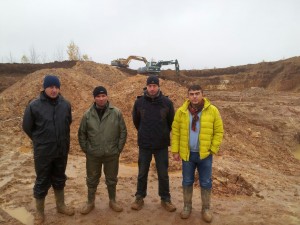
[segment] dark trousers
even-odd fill
[[[158,193],[161,198],[161,200],[166,201],[170,201],[169,179],[168,172],[168,148],[155,150],[145,149],[140,148],[139,150],[138,167],[139,169],[138,176],[137,191],[135,195],[138,196],[145,198],[147,194],[147,186],[148,174],[152,157],[152,155],[154,155],[157,172],[158,178],[159,188]]]
[[[109,156],[98,157],[87,154],[86,157],[86,168],[87,176],[86,180],[87,186],[90,191],[92,191],[96,192],[98,184],[99,184],[102,172],[102,165],[105,177],[105,182],[107,186],[110,200],[115,198],[115,194],[116,186],[118,179],[117,177],[119,168],[119,155],[115,155]]]
[[[68,155],[53,158],[49,157],[34,157],[35,170],[36,174],[36,179],[35,184],[33,189],[34,195],[35,198],[39,199],[43,198],[47,195],[48,191],[52,185],[53,189],[60,190],[64,189],[67,178],[65,174],[68,157]]]

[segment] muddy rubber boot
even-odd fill
[[[109,206],[113,211],[118,212],[122,212],[123,211],[123,207],[113,199],[112,198],[109,202]]]
[[[43,224],[44,220],[45,220],[44,209],[45,202],[45,198],[41,198],[43,199],[36,199],[36,213],[34,219],[34,225],[39,225]]]
[[[141,210],[144,204],[144,202],[143,197],[139,196],[138,197],[137,195],[135,200],[131,205],[131,209],[139,211],[140,210]]]
[[[92,189],[89,188],[88,191],[88,199],[87,201],[80,211],[80,213],[85,215],[91,212],[95,207],[95,196],[96,190]]]
[[[109,206],[112,210],[116,212],[120,212],[123,211],[123,207],[118,203],[117,203],[115,199],[116,197],[116,185],[108,185],[107,188],[109,196],[110,201],[109,202]]]
[[[207,189],[201,188],[202,207],[202,217],[205,222],[209,223],[211,222],[213,217],[210,208],[211,193],[211,189]]]
[[[180,215],[182,219],[186,219],[189,218],[190,215],[192,210],[192,200],[193,190],[193,186],[183,186],[183,192],[184,206],[182,211]]]
[[[55,196],[56,200],[57,212],[63,214],[70,216],[74,215],[74,213],[75,213],[73,208],[71,207],[66,206],[64,200],[64,192],[63,188],[62,190],[56,190],[54,189]]]

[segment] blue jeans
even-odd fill
[[[201,160],[198,152],[191,152],[190,155],[189,161],[182,161],[182,172],[183,178],[182,185],[185,186],[189,186],[193,185],[195,176],[195,171],[196,167],[199,175],[199,179],[200,187],[206,189],[211,189],[212,187],[212,178],[211,180],[212,174],[212,163],[213,159],[212,155],[210,155],[206,158]]]
[[[135,196],[146,197],[147,193],[147,182],[150,165],[152,159],[152,155],[154,155],[157,172],[158,178],[159,188],[158,193],[161,198],[161,200],[166,201],[170,201],[169,179],[168,172],[168,150],[167,148],[163,149],[152,150],[148,149],[144,149],[140,148],[139,151],[138,166],[139,170],[138,174],[137,191],[135,195]]]

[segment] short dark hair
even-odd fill
[[[196,84],[193,84],[188,87],[188,92],[190,91],[194,91],[201,90],[199,91],[203,92],[203,90],[200,85]]]

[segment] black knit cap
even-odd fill
[[[159,78],[156,76],[152,75],[148,77],[147,80],[147,85],[151,84],[155,84],[159,86]]]
[[[44,89],[45,89],[52,86],[57,86],[55,87],[60,88],[60,82],[58,77],[54,75],[46,75],[44,79],[43,85]]]
[[[99,95],[99,94],[103,94],[107,95],[107,91],[105,87],[101,86],[99,86],[95,88],[93,92],[93,96],[95,97]]]

